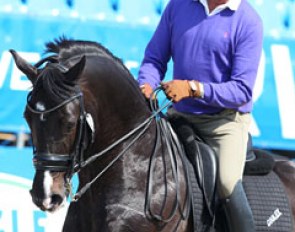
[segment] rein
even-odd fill
[[[80,163],[80,168],[83,168],[90,164],[100,157],[102,156],[115,147],[130,137],[141,129],[142,129],[136,137],[130,142],[126,148],[119,153],[117,157],[112,160],[100,173],[83,187],[75,194],[72,198],[73,201],[77,201],[91,186],[94,182],[104,174],[114,163],[124,155],[127,151],[140,137],[147,130],[153,119],[157,117],[163,110],[171,105],[171,104],[170,100],[167,104],[154,111],[147,119],[132,130],[113,143],[103,150],[96,154],[90,157],[86,160],[85,161]]]
[[[153,150],[153,154],[151,155],[150,164],[148,172],[148,176],[145,207],[144,211],[146,216],[161,222],[166,223],[172,220],[178,210],[183,220],[188,218],[190,211],[190,201],[191,197],[190,192],[190,185],[188,177],[188,171],[182,148],[176,135],[173,131],[171,127],[163,117],[162,111],[171,105],[171,101],[159,108],[158,108],[156,98],[154,100],[150,99],[150,104],[152,111],[152,115],[128,133],[100,152],[90,157],[86,160],[80,163],[80,170],[93,162],[98,158],[102,156],[119,144],[126,140],[137,132],[139,132],[123,150],[95,177],[89,182],[84,185],[77,193],[72,196],[72,201],[77,202],[88,189],[118,160],[125,154],[128,150],[147,130],[154,119],[156,119],[156,143]],[[160,143],[161,131],[166,142],[171,163],[173,179],[176,187],[176,194],[173,206],[168,216],[164,218],[163,213],[166,201],[164,199],[161,208],[161,214],[156,213],[151,209],[152,203],[153,181],[153,172],[155,168],[156,156],[157,149]],[[178,180],[179,174],[177,166],[177,161],[176,152],[179,154],[183,167],[185,182],[187,184],[186,195],[184,200],[185,204],[181,209],[180,186]],[[157,88],[154,92],[155,96],[157,95],[161,88]],[[165,188],[167,188],[167,184],[166,182]]]
[[[151,218],[163,223],[167,223],[171,221],[175,215],[177,211],[180,213],[182,220],[188,219],[190,213],[191,201],[191,186],[189,180],[188,168],[184,153],[181,145],[177,137],[177,136],[161,111],[158,113],[160,114],[156,124],[156,143],[151,157],[149,169],[148,174],[148,183],[146,195],[145,210],[145,215]],[[158,146],[160,143],[161,138],[164,138],[165,143],[167,146],[168,153],[171,163],[172,174],[175,185],[176,193],[175,199],[172,208],[169,213],[166,217],[163,216],[166,203],[166,199],[163,200],[160,213],[154,213],[151,207],[152,206],[153,182],[153,172],[155,168],[156,160],[156,154]],[[184,173],[185,184],[187,185],[186,191],[186,195],[184,201],[183,207],[181,209],[181,197],[179,179],[179,174],[177,165],[178,163],[176,154],[179,154],[178,158],[179,157],[183,166],[182,169]],[[156,110],[158,106],[157,101],[151,99],[150,104],[152,111]],[[166,179],[165,188],[165,192],[167,195],[167,181]],[[165,160],[163,161],[165,166],[166,166]]]

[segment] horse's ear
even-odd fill
[[[37,74],[37,68],[30,64],[25,60],[15,51],[11,49],[9,50],[12,55],[16,65],[28,78],[32,83],[33,85],[36,80]]]
[[[73,81],[77,81],[81,74],[84,68],[86,60],[86,57],[84,56],[82,56],[82,58],[66,72],[65,75],[67,79]]]

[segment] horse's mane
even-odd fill
[[[53,53],[58,54],[59,57],[58,57],[60,61],[65,61],[73,57],[85,55],[89,54],[93,55],[95,54],[99,55],[100,54],[110,58],[113,60],[125,69],[131,77],[131,74],[127,68],[126,68],[121,59],[120,59],[114,55],[106,48],[99,43],[98,42],[77,40],[69,39],[63,36],[62,36],[52,41],[54,42],[50,42],[46,43],[46,48],[45,53]]]
[[[39,61],[35,66],[37,67],[42,65],[43,63],[48,62],[44,69],[42,70],[38,79],[35,83],[32,91],[32,95],[38,92],[42,88],[50,98],[53,102],[57,103],[69,98],[72,94],[75,89],[75,83],[65,79],[62,73],[61,67],[70,59],[76,57],[80,57],[90,55],[98,55],[106,57],[112,59],[116,63],[128,74],[127,76],[134,81],[133,77],[129,71],[125,66],[121,60],[113,55],[110,51],[97,42],[76,40],[68,39],[63,36],[63,37],[58,38],[51,42],[46,43],[45,54],[54,53],[54,54]]]

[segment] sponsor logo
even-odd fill
[[[271,215],[267,221],[267,226],[270,227],[282,216],[282,214],[278,208],[277,208],[272,215]]]

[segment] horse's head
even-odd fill
[[[38,68],[30,64],[18,55],[15,51],[11,51],[17,67],[29,78],[33,85],[32,91],[28,94],[27,103],[24,114],[31,131],[34,149],[34,156],[33,161],[36,171],[31,192],[33,202],[42,210],[54,211],[60,207],[66,199],[69,193],[67,186],[67,179],[71,177],[75,164],[80,152],[83,136],[85,112],[83,102],[82,93],[77,83],[80,76],[85,65],[85,57],[81,58],[76,64],[69,68],[67,68],[57,63],[48,62],[43,68]]]

